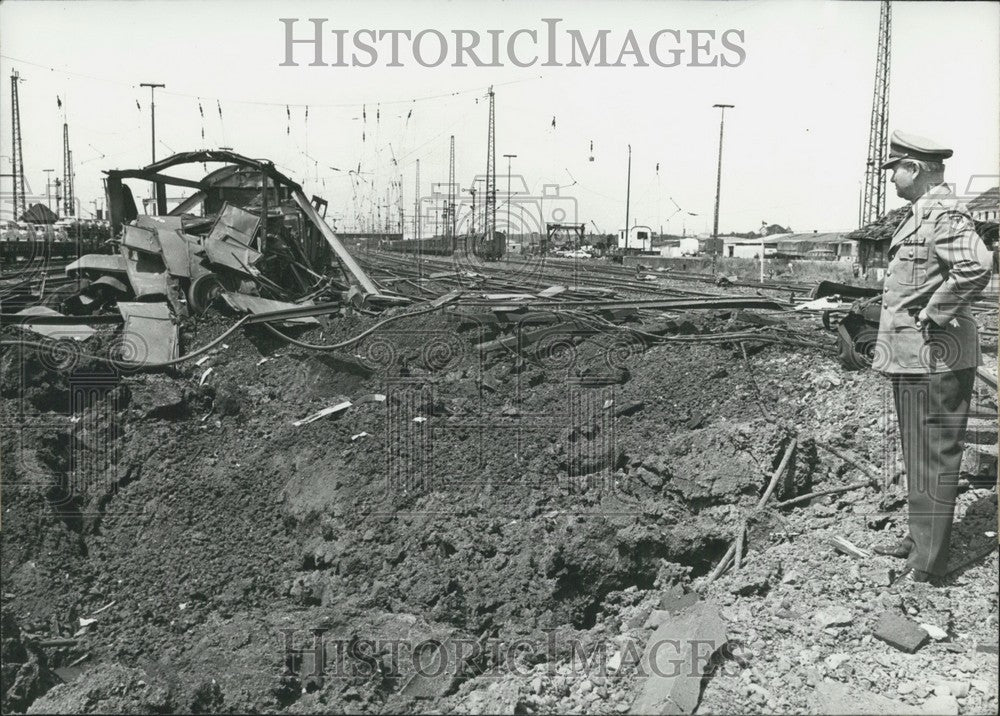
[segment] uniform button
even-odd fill
[[[888,303],[887,301],[883,301],[883,308],[888,308]]]
[[[913,257],[914,253],[912,249],[908,251],[908,257],[911,258]]]
[[[884,287],[884,293],[888,293],[889,291],[889,287]]]
[[[886,277],[887,277],[891,276],[892,272],[891,271],[887,271],[886,273]]]

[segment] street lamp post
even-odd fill
[[[712,107],[721,109],[720,122],[719,155],[718,154],[717,186],[715,204],[713,232],[713,239],[718,239],[718,233],[721,183],[722,150],[723,144],[724,116],[725,108],[734,108],[734,105],[726,104],[716,104]]]
[[[507,232],[509,236],[511,225],[510,215],[511,203],[511,160],[518,156],[515,154],[505,154],[502,156],[508,159],[507,194]],[[488,237],[488,241],[492,241],[492,237]]]

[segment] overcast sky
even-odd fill
[[[511,165],[533,193],[552,183],[576,205],[577,220],[610,232],[624,225],[627,144],[632,146],[632,219],[679,233],[684,208],[688,232],[711,230],[719,133],[719,102],[736,105],[726,116],[720,231],[750,231],[764,221],[789,225],[798,231],[853,229],[867,151],[879,14],[878,2],[538,2],[524,3],[364,2],[49,2],[17,0],[0,4],[0,128],[0,169],[11,172],[10,72],[20,71],[21,122],[27,179],[34,193],[45,195],[45,168],[61,176],[63,110],[69,123],[78,194],[88,212],[101,194],[101,169],[142,166],[150,161],[149,92],[139,82],[166,83],[156,94],[158,157],[202,147],[230,146],[246,155],[271,158],[311,193],[324,195],[344,224],[397,194],[388,185],[401,175],[406,215],[412,214],[415,161],[420,159],[423,194],[447,179],[448,135],[455,134],[458,182],[465,188],[486,169],[487,86],[495,85],[499,201],[506,199],[506,153],[517,154]],[[1000,5],[993,3],[898,3],[894,3],[889,127],[924,135],[955,149],[946,177],[964,191],[972,176],[998,175],[1000,108]],[[336,62],[335,29],[347,31],[349,63],[356,30],[439,30],[447,36],[454,56],[454,30],[475,30],[487,45],[488,30],[503,30],[501,48],[515,29],[535,29],[544,60],[545,18],[560,18],[560,54],[567,50],[566,29],[578,30],[589,41],[597,30],[608,29],[608,62],[614,62],[630,29],[643,49],[658,29],[678,30],[686,53],[677,67],[648,66],[644,67],[516,67],[503,49],[500,67],[420,67],[403,39],[399,67],[389,67],[389,40],[377,42],[378,60],[373,67],[310,67],[312,49],[296,46],[297,67],[283,67],[285,28],[278,18],[297,18],[296,35],[310,36],[309,18],[325,18],[324,59]],[[715,30],[711,53],[725,50],[717,39],[727,30],[742,30],[745,59],[736,67],[691,67],[690,30]],[[535,52],[527,35],[519,37],[515,59],[529,60]],[[998,182],[987,177],[973,188],[981,190]],[[892,195],[887,208],[902,204]]]

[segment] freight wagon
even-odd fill
[[[85,254],[107,252],[108,248],[105,244],[110,237],[109,227],[103,222],[78,222],[62,225],[38,225],[5,220],[0,227],[0,260],[6,266],[18,262],[45,259],[73,259]]]
[[[424,239],[400,239],[381,242],[380,248],[388,251],[412,255],[451,256],[457,252],[460,255],[474,255],[483,260],[494,261],[504,257],[506,249],[506,236],[503,232],[495,231],[491,241],[484,234],[462,235],[455,238],[454,242],[449,237],[436,237]]]

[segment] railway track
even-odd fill
[[[469,285],[470,278],[461,275],[463,271],[472,270],[484,278],[477,282],[478,287],[488,286],[500,290],[522,291],[526,289],[541,290],[556,283],[575,288],[612,289],[617,292],[655,296],[717,296],[719,292],[704,292],[665,286],[657,282],[637,280],[626,272],[619,274],[594,271],[580,272],[576,266],[550,262],[497,262],[487,266],[477,265],[465,267],[448,258],[423,258],[422,263],[423,269],[432,269],[431,274],[453,271],[455,275],[434,277],[432,280],[455,285]],[[359,259],[367,269],[387,274],[387,281],[396,282],[404,276],[414,282],[418,279],[426,280],[432,278],[426,270],[420,271],[414,260],[382,252],[368,252]]]
[[[63,274],[67,266],[77,259],[76,257],[67,259],[53,259],[49,260],[39,259],[31,259],[13,263],[4,261],[0,275],[0,281],[22,280],[31,277],[38,277],[45,275]]]

